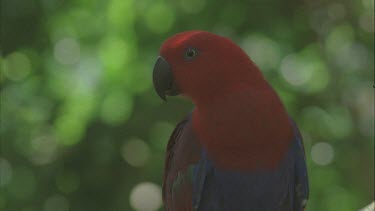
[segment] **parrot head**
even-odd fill
[[[263,76],[255,65],[241,48],[227,38],[204,31],[187,31],[175,35],[166,40],[162,45],[160,51],[160,55],[155,64],[153,72],[153,81],[156,92],[164,101],[167,96],[172,96],[180,94],[184,95],[190,98],[195,102],[211,99],[211,97],[225,94],[242,88],[242,86],[256,86],[264,81]]]
[[[169,96],[181,94],[191,99],[195,106],[192,115],[192,127],[200,141],[216,164],[228,169],[241,169],[246,170],[252,168],[275,168],[288,148],[290,142],[293,138],[293,129],[288,115],[277,94],[267,82],[257,67],[240,47],[227,38],[204,31],[190,31],[177,34],[166,40],[160,48],[160,54],[153,71],[153,81],[156,92],[164,100]]]

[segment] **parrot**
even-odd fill
[[[309,193],[309,187],[305,152],[301,134],[294,120],[290,117],[277,94],[245,51],[229,38],[206,31],[194,30],[177,33],[162,43],[152,74],[153,86],[158,96],[165,101],[167,97],[181,95],[191,101],[195,108],[178,123],[171,135],[167,144],[162,191],[164,210],[170,211],[305,211]]]

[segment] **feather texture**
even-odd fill
[[[305,207],[308,196],[308,179],[302,140],[296,125],[289,117],[278,95],[267,82],[258,68],[240,47],[227,38],[203,31],[188,31],[173,36],[163,43],[158,61],[154,70],[155,87],[161,98],[168,94],[173,95],[178,92],[190,98],[197,107],[177,126],[168,143],[163,192],[166,211],[188,211],[192,210],[205,211],[246,211],[250,210],[271,211],[300,211]],[[195,53],[187,59],[186,55],[193,48]]]
[[[207,211],[230,211],[234,210],[239,211],[257,210],[268,211],[301,211],[305,207],[308,196],[308,192],[307,171],[305,163],[305,157],[301,137],[294,123],[290,121],[294,128],[294,136],[288,149],[279,166],[275,169],[252,171],[238,171],[221,169],[208,157],[207,152],[200,143],[191,126],[191,116],[189,116],[178,125],[169,140],[163,192],[166,211],[188,211],[192,210]],[[187,152],[181,154],[182,151]]]

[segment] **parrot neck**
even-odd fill
[[[285,155],[293,138],[293,132],[289,117],[277,95],[271,87],[265,82],[264,86],[254,89],[249,88],[245,90],[242,86],[240,91],[236,89],[218,96],[212,96],[210,99],[196,103],[196,107],[193,113],[193,129],[199,138],[201,143],[207,151],[210,159],[217,165],[225,169],[247,170],[262,169],[271,169],[276,168]]]

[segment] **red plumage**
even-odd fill
[[[228,39],[210,33],[198,31],[191,31],[173,36],[164,43],[161,49],[161,55],[170,62],[176,82],[184,95],[191,97],[196,106],[193,115],[193,127],[210,155],[218,165],[230,169],[274,168],[286,152],[293,135],[288,116],[277,95],[264,79],[257,67],[240,48],[233,48],[234,43]],[[185,50],[191,46],[198,46],[199,57],[192,62],[185,62],[182,56]]]
[[[184,211],[199,210],[203,211],[220,210],[236,210],[240,211],[257,210],[302,211],[306,205],[308,194],[308,179],[302,140],[297,127],[289,116],[276,93],[266,81],[256,65],[249,58],[244,51],[227,38],[201,31],[191,31],[178,34],[165,41],[160,50],[160,56],[155,65],[153,79],[156,91],[163,100],[166,95],[183,94],[192,100],[196,107],[190,115],[177,125],[168,143],[163,188],[163,196],[166,211]]]

